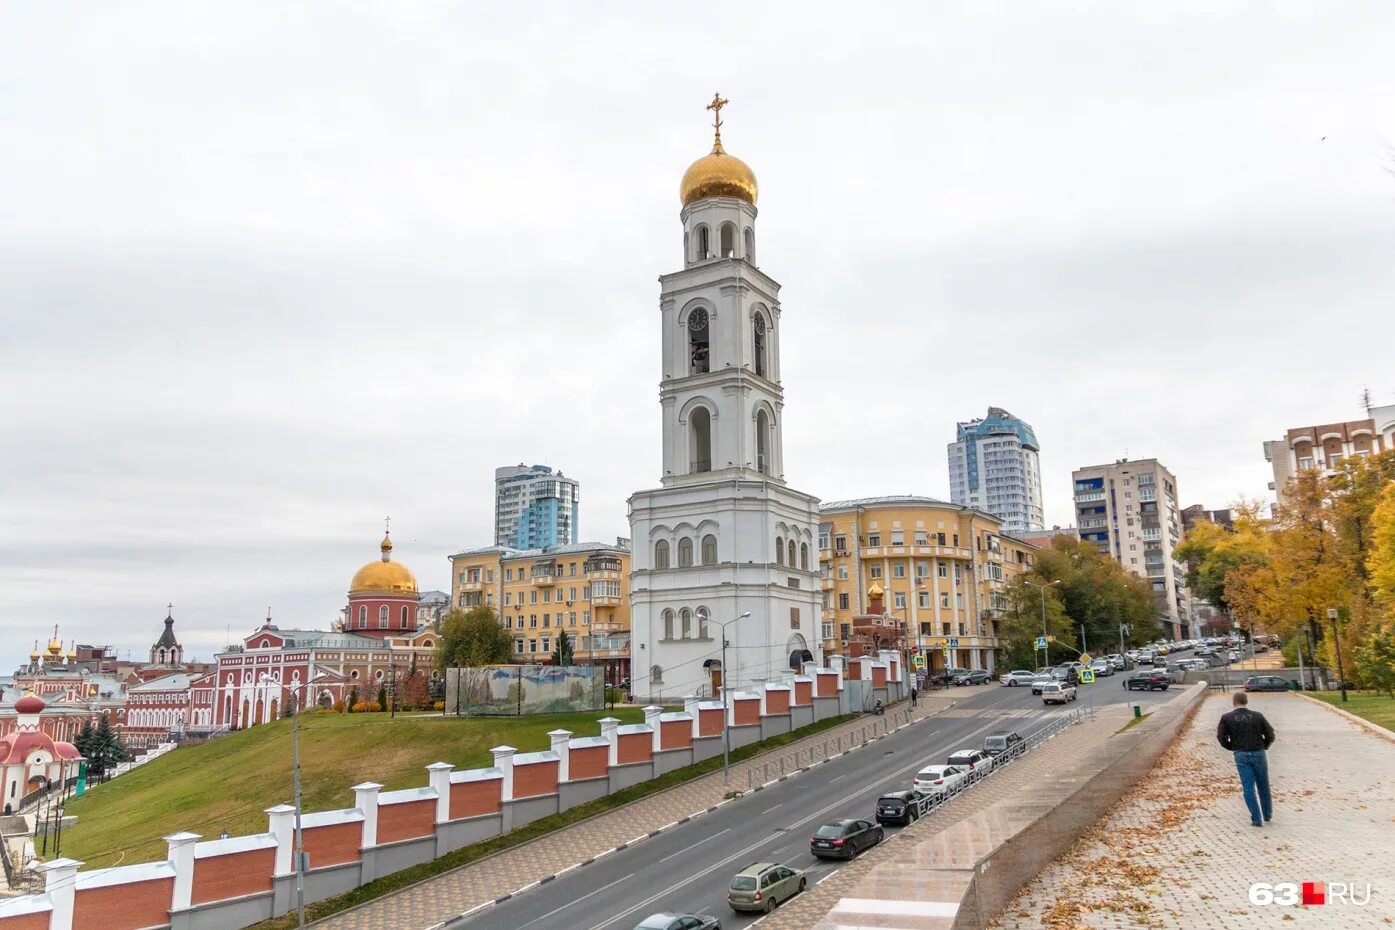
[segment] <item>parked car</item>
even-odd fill
[[[1090,662],[1090,667],[1095,673],[1097,677],[1106,677],[1114,674],[1114,668],[1106,659],[1098,659]]]
[[[993,768],[994,762],[992,756],[982,750],[966,748],[954,752],[946,759],[946,764],[966,768],[971,776],[978,776],[985,775]]]
[[[885,832],[881,826],[865,820],[843,819],[821,825],[810,840],[810,852],[817,858],[852,858],[862,851],[878,844],[885,838]]]
[[[1285,691],[1290,690],[1290,683],[1288,679],[1277,676],[1259,675],[1261,676],[1251,676],[1246,679],[1244,685],[1244,690],[1248,692],[1275,691]]]
[[[951,667],[931,676],[928,680],[933,684],[941,686],[948,686],[956,676],[967,673],[971,670],[965,668]]]
[[[907,825],[925,814],[934,802],[934,797],[918,789],[913,788],[909,790],[893,791],[882,795],[876,802],[876,819],[879,824],[893,823],[903,825]]]
[[[999,680],[1003,684],[1012,687],[1023,685],[1030,685],[1037,675],[1029,670],[1015,670],[1002,675]]]
[[[634,930],[721,930],[721,924],[717,917],[710,915],[686,915],[667,912],[652,914],[635,926]]]
[[[1157,657],[1155,653],[1151,651],[1141,651],[1137,659],[1137,663],[1140,665],[1152,665]]]
[[[914,789],[932,796],[944,794],[969,777],[967,768],[955,765],[931,765],[923,768],[917,773],[913,781]]]
[[[753,863],[740,871],[730,882],[728,894],[728,905],[735,911],[747,911],[768,912],[778,905],[804,890],[806,886],[806,879],[802,872],[776,863]]]
[[[1231,649],[1227,656],[1229,662],[1233,664],[1240,661],[1240,655],[1238,651]]]
[[[1110,654],[1104,657],[1115,671],[1123,671],[1128,669],[1129,661],[1123,654]]]
[[[1031,681],[1031,690],[1034,695],[1038,695],[1042,693],[1042,689],[1048,685],[1055,683],[1056,679],[1049,674],[1039,675]]]
[[[1013,731],[1002,730],[992,732],[984,738],[983,751],[989,755],[995,757],[1005,753],[1022,743],[1023,739],[1020,735]]]
[[[1079,684],[1079,678],[1078,671],[1076,666],[1062,666],[1054,671],[1052,674],[1053,679],[1058,682],[1067,684],[1074,686]]]
[[[1043,704],[1064,704],[1077,699],[1077,690],[1075,686],[1063,683],[1057,683],[1048,686],[1042,691]]]
[[[1163,669],[1151,669],[1137,672],[1125,679],[1124,686],[1127,690],[1167,690],[1171,683],[1170,675]]]

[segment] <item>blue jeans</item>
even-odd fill
[[[1257,824],[1261,823],[1261,815],[1266,822],[1272,815],[1272,802],[1266,752],[1262,751],[1234,751],[1234,758],[1242,786],[1242,793],[1253,823]]]

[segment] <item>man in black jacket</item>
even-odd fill
[[[1250,814],[1253,827],[1261,827],[1272,818],[1272,801],[1268,771],[1266,750],[1275,741],[1275,732],[1263,715],[1247,708],[1247,696],[1245,692],[1236,692],[1233,696],[1234,709],[1221,717],[1217,731],[1217,739],[1224,748],[1233,752],[1242,787],[1242,793]]]

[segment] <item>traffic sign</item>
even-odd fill
[[[948,638],[946,645],[946,648],[958,648],[958,638]]]
[[[1087,668],[1081,668],[1078,673],[1078,678],[1081,684],[1091,684],[1095,683],[1095,673],[1093,669]]]
[[[1089,665],[1093,660],[1089,653],[1081,653],[1079,656],[1079,661],[1084,665]]]
[[[1046,637],[1042,636],[1043,637],[1037,637],[1035,644],[1035,649],[1044,649],[1047,647],[1048,641]]]
[[[912,657],[912,663],[914,668],[919,669],[926,669],[926,660],[925,656],[917,654]]]
[[[1046,639],[1048,643],[1055,642],[1055,638],[1054,635],[1046,635]]]

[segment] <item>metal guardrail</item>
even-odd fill
[[[773,779],[798,771],[886,735],[910,722],[911,712],[909,708],[888,712],[850,732],[826,739],[819,745],[796,749],[793,756],[783,755],[778,759],[761,763],[759,768],[753,766],[747,770],[748,791]]]

